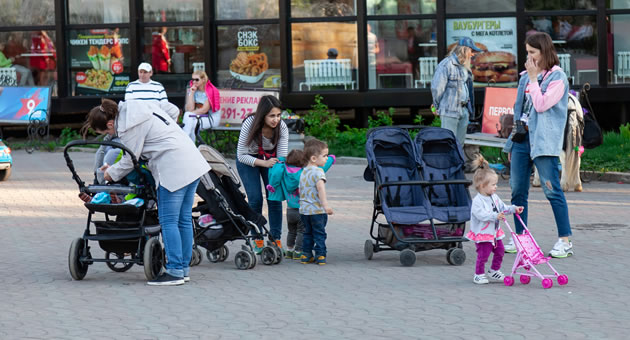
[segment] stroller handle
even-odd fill
[[[72,147],[88,145],[93,145],[110,146],[121,149],[124,153],[128,153],[130,156],[135,170],[139,172],[141,171],[141,167],[136,156],[127,147],[120,143],[109,141],[97,141],[79,140],[75,140],[70,142],[65,146],[64,151],[64,156],[67,165],[72,174],[72,178],[77,182],[80,192],[86,192],[86,186],[77,173],[72,160],[69,155],[69,149]],[[145,185],[145,179],[140,175],[140,185]]]
[[[462,184],[468,186],[472,184],[472,181],[468,180],[442,180],[440,181],[405,181],[387,182],[381,183],[378,187],[379,190],[385,187],[392,186],[418,185],[425,186],[443,185],[450,184]]]
[[[529,231],[527,227],[518,213],[515,212],[514,214],[522,225],[525,231],[527,231],[529,234]],[[503,221],[510,231],[511,233],[515,233],[515,231],[513,231],[510,225],[507,221],[507,219],[506,217]],[[505,210],[504,213],[508,213],[509,211]]]

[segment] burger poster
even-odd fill
[[[126,87],[129,82],[129,61],[124,56],[129,54],[129,38],[119,36],[119,30],[95,29],[84,32],[73,31],[69,40],[71,65],[73,82],[76,94],[89,94],[96,95],[108,93],[124,93]]]
[[[469,37],[482,52],[476,53],[472,60],[471,65],[475,86],[502,86],[507,87],[516,86],[518,78],[518,72],[516,62],[517,49],[516,32],[516,18],[476,18],[472,19],[462,18],[460,19],[448,19],[446,33],[448,51],[455,47],[461,38]]]

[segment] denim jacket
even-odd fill
[[[524,95],[530,96],[532,104],[528,122],[530,150],[530,158],[534,159],[539,156],[560,156],[562,149],[565,125],[567,120],[568,92],[569,87],[567,78],[561,67],[555,66],[550,71],[538,76],[540,84],[536,83],[530,83],[526,72],[521,73],[521,78],[519,82],[517,96],[514,108],[514,121],[519,120],[522,114],[524,102]],[[513,143],[510,135],[503,150],[507,153],[511,152]]]
[[[438,116],[458,118],[462,115],[462,109],[468,107],[469,98],[468,81],[471,76],[470,72],[460,63],[456,55],[452,54],[440,62],[435,72],[431,85],[431,90],[433,98],[433,104],[437,109]]]

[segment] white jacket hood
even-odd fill
[[[130,101],[122,101],[118,103],[119,113],[116,122],[116,129],[118,133],[122,133],[144,122],[152,117],[154,112],[165,119],[169,117],[175,122],[179,114],[179,109],[173,104],[165,100],[158,103],[154,101],[128,100]]]

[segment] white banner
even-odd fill
[[[240,125],[245,117],[250,113],[254,113],[256,109],[261,97],[267,95],[272,95],[279,98],[279,92],[275,91],[255,91],[241,90],[219,89],[221,104],[221,125]]]

